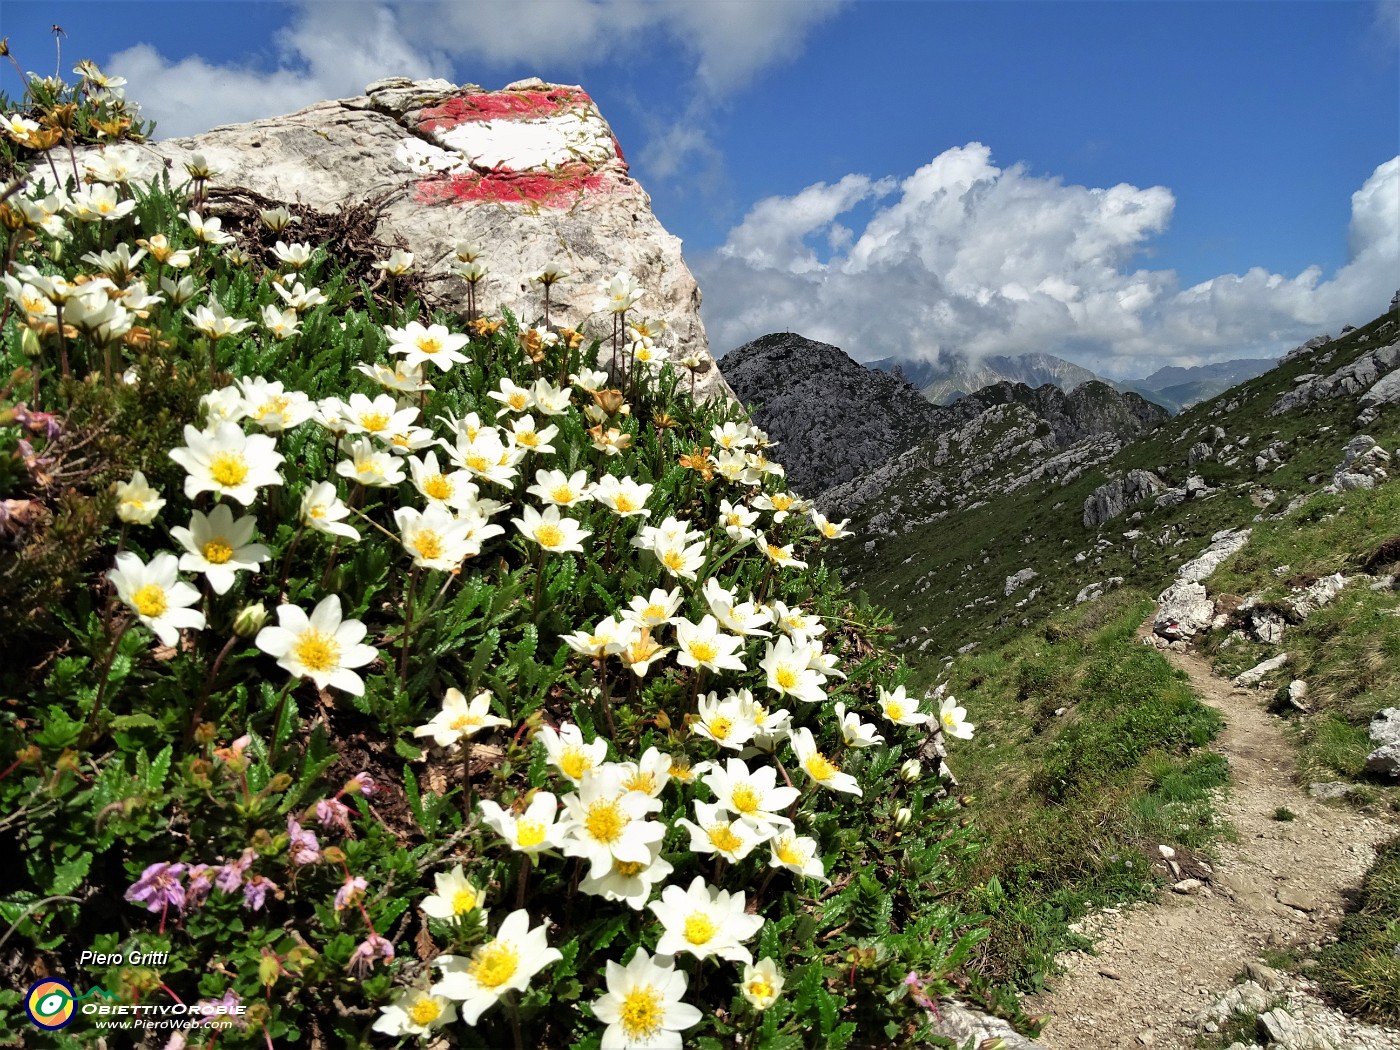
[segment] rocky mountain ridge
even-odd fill
[[[1287,355],[1274,368],[1130,440],[1103,436],[1052,453],[1047,423],[1039,434],[1032,413],[1004,407],[897,456],[880,468],[823,493],[819,501],[830,514],[850,515],[864,541],[835,555],[849,579],[893,610],[911,645],[948,654],[1125,583],[1159,591],[1173,579],[1189,552],[1199,551],[1215,534],[1298,513],[1315,495],[1371,487],[1400,443],[1400,351],[1395,344],[1400,318],[1391,312],[1335,338],[1315,338]]]
[[[887,358],[872,362],[867,366],[897,375],[919,389],[923,396],[935,404],[946,405],[989,386],[1004,382],[1021,383],[1035,389],[1048,383],[1070,392],[1081,384],[1103,378],[1090,370],[1050,354],[992,355],[976,358],[957,352],[944,352],[934,361]]]
[[[881,478],[904,469],[891,464],[936,435],[945,437],[942,454],[932,447],[928,454],[945,464],[951,449],[981,443],[983,434],[996,431],[987,453],[1003,460],[1015,450],[1017,455],[1057,462],[1060,451],[1089,439],[1110,438],[1103,448],[1117,448],[1117,440],[1150,430],[1167,418],[1165,411],[1134,394],[1120,394],[1101,381],[1091,380],[1068,392],[1048,383],[1034,389],[1020,383],[998,382],[947,405],[934,405],[898,376],[859,363],[838,348],[790,332],[765,336],[727,353],[720,363],[724,377],[742,403],[752,406],[755,420],[781,445],[780,455],[793,490],[812,497],[856,480]],[[858,485],[861,492],[870,491],[869,479]],[[983,471],[969,465],[974,476]]]

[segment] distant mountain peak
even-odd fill
[[[1066,360],[1045,353],[1028,353],[1014,356],[996,355],[973,357],[961,352],[949,351],[943,353],[934,361],[887,358],[871,363],[869,367],[901,375],[933,403],[946,405],[962,397],[1000,382],[1022,383],[1033,389],[1049,383],[1068,392],[1087,382],[1102,379],[1093,372]]]

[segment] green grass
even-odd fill
[[[1141,594],[1119,592],[1056,617],[1039,630],[998,648],[960,658],[951,668],[950,688],[978,725],[975,740],[954,750],[951,762],[973,802],[973,813],[986,841],[965,893],[965,908],[987,914],[989,934],[976,965],[984,974],[1027,989],[1039,987],[1059,951],[1085,944],[1068,925],[1095,908],[1151,896],[1161,882],[1150,867],[1160,843],[1197,850],[1208,847],[1220,833],[1211,804],[1213,791],[1225,782],[1228,770],[1222,757],[1200,749],[1220,728],[1219,716],[1194,698],[1185,679],[1159,653],[1136,642],[1136,629],[1151,605]]]
[[[1365,877],[1359,909],[1346,917],[1341,924],[1337,942],[1324,950],[1314,975],[1323,989],[1347,1009],[1369,1019],[1392,1023],[1400,1020],[1400,836],[1378,848],[1377,859]]]

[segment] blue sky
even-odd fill
[[[381,74],[437,75],[494,88],[526,75],[585,86],[613,126],[664,225],[681,238],[706,297],[705,317],[716,352],[784,327],[836,343],[860,359],[957,349],[980,353],[1046,350],[1116,375],[1143,374],[1160,365],[1267,354],[1379,314],[1400,282],[1400,1],[1000,2],[522,0],[518,2],[173,3],[6,2],[2,30],[25,69],[53,72],[52,22],[64,26],[64,72],[84,56],[131,80],[129,92],[169,134],[293,110],[319,98],[353,94]],[[18,77],[6,67],[0,85],[13,92]]]

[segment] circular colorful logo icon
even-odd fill
[[[75,1015],[75,994],[73,988],[63,980],[50,978],[36,982],[29,990],[25,998],[25,1008],[30,1020],[39,1028],[52,1031],[64,1028],[71,1023]]]

